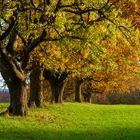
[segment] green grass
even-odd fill
[[[0,117],[0,140],[140,140],[140,105],[101,105],[87,104],[69,103],[65,103],[61,105],[47,105],[45,107],[38,109],[30,109],[28,116],[23,118],[21,117]],[[7,104],[0,104],[0,111],[4,110]]]

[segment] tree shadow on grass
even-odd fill
[[[27,128],[22,129],[18,128],[9,128],[1,130],[0,128],[0,140],[140,140],[140,127],[138,128],[132,128],[134,129],[129,128],[125,128],[117,129],[117,128],[109,130],[84,130],[64,130],[66,131],[59,129],[61,130],[52,129],[48,128],[44,129],[39,128]]]

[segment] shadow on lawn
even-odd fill
[[[24,129],[14,128],[10,128],[8,129],[0,130],[0,140],[140,140],[140,128],[137,128],[133,129],[127,128],[117,129],[117,128],[109,130],[97,130],[93,131],[89,130],[85,130],[77,131],[78,130],[65,131],[61,130],[57,131],[54,129],[48,129],[50,128],[44,129],[33,129],[31,128],[26,130],[26,128]]]

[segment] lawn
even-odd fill
[[[140,105],[102,105],[71,103],[63,103],[65,104],[52,105],[48,104],[42,108],[37,108],[39,109],[34,108],[29,110],[28,116],[23,118],[21,117],[12,117],[4,116],[0,117],[0,140],[140,140]],[[8,104],[0,104],[0,111],[4,110]]]

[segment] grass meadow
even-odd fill
[[[140,105],[100,105],[81,103],[83,104],[77,103],[66,103],[62,104],[55,105],[47,104],[43,106],[45,107],[39,108],[35,108],[29,109],[28,116],[23,118],[22,117],[18,117],[0,116],[0,140],[140,140]],[[5,110],[8,104],[4,104],[0,103],[0,111]]]

